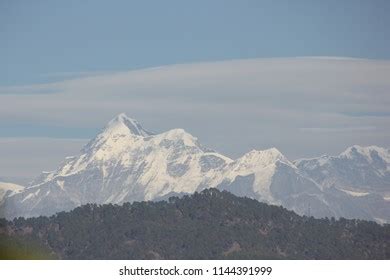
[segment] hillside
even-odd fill
[[[79,207],[69,212],[62,212],[50,217],[18,218],[12,221],[0,220],[0,240],[13,240],[13,242],[1,242],[2,258],[21,258],[13,251],[18,250],[28,251],[29,243],[41,244],[43,252],[51,252],[50,258],[71,259],[390,259],[390,225],[381,226],[374,222],[340,219],[317,219],[300,216],[279,206],[271,206],[252,199],[237,197],[225,191],[221,192],[215,189],[209,189],[181,198],[172,197],[167,201],[126,203],[122,205],[102,205],[90,204]],[[17,247],[7,248],[7,244],[17,244]]]

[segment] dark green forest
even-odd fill
[[[183,198],[172,197],[167,201],[126,203],[122,205],[100,205],[90,204],[79,207],[69,212],[62,212],[50,217],[18,218],[12,221],[0,220],[0,258],[5,259],[33,258],[76,259],[390,259],[390,225],[381,225],[367,221],[340,219],[315,219],[311,217],[302,217],[281,207],[268,205],[248,198],[237,197],[227,192],[221,192],[215,189],[209,189]]]

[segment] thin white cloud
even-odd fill
[[[360,126],[358,127],[307,127],[301,128],[302,131],[309,132],[331,133],[333,132],[348,133],[354,131],[363,131],[361,132],[368,131],[375,131],[377,128],[374,126]]]
[[[66,72],[61,72],[47,73],[43,73],[40,75],[41,77],[52,78],[63,78],[67,79],[72,78],[78,78],[95,76],[100,75],[106,75],[111,74],[114,72],[102,71],[78,71],[71,72],[73,71],[70,71]]]

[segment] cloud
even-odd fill
[[[99,74],[91,76],[75,78],[53,83],[24,86],[0,87],[0,125],[21,124],[73,128],[77,131],[83,128],[101,127],[116,114],[123,112],[137,119],[149,130],[157,132],[180,126],[198,137],[203,144],[235,157],[253,148],[260,149],[275,146],[292,158],[303,156],[311,156],[323,153],[338,153],[347,146],[354,144],[371,144],[390,146],[390,61],[361,59],[304,57],[298,58],[253,59],[173,65],[133,71]],[[75,133],[72,137],[80,137]]]
[[[390,99],[388,92],[389,86],[390,62],[384,61],[354,59],[308,58],[295,58],[291,59],[259,59],[176,65],[86,77],[48,84],[17,87],[0,88],[2,109],[0,115],[1,119],[21,118],[21,114],[28,120],[50,121],[54,120],[75,125],[75,120],[95,124],[123,109],[127,111],[164,114],[168,111],[187,111],[192,108],[210,111],[221,108],[235,108],[244,111],[258,109],[271,109],[286,112],[340,113],[346,110],[352,114],[363,110],[389,112]],[[101,113],[102,107],[106,112],[96,121],[94,114]],[[89,114],[92,118],[84,118]],[[48,116],[46,120],[41,117]]]
[[[107,75],[111,73],[112,72],[98,71],[83,71],[79,72],[75,71],[77,72],[63,72],[45,73],[41,74],[42,77],[51,78],[68,78],[66,79],[73,78],[77,78],[93,76],[102,75]]]
[[[302,131],[307,132],[313,132],[328,133],[337,132],[344,133],[348,133],[352,131],[362,131],[360,132],[369,131],[375,131],[376,129],[376,127],[372,126],[362,126],[364,127],[359,126],[357,127],[307,127],[301,128]]]

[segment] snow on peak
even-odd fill
[[[367,146],[365,147],[357,145],[355,145],[348,148],[343,152],[339,156],[345,158],[349,159],[353,159],[358,157],[362,157],[366,158],[369,162],[371,162],[375,159],[373,158],[378,156],[384,160],[385,162],[390,163],[390,150],[381,147],[375,146]]]
[[[245,154],[234,162],[234,166],[233,170],[238,173],[236,174],[244,175],[263,170],[265,168],[275,169],[277,162],[282,162],[290,166],[295,168],[293,164],[278,150],[275,148],[271,148],[266,150],[253,150]]]
[[[275,148],[269,148],[271,149],[261,150],[253,150],[247,153],[243,156],[236,161],[243,163],[244,164],[245,164],[266,166],[272,164],[273,164],[278,161],[289,162],[279,150]]]
[[[154,134],[147,131],[134,119],[128,118],[123,112],[109,122],[100,133],[85,146],[81,152],[86,153],[92,150],[96,150],[101,149],[102,146],[116,146],[119,150],[119,146],[124,142],[128,142],[130,138],[131,139],[148,137]],[[119,138],[121,141],[117,142]]]
[[[180,140],[187,146],[199,146],[198,139],[187,132],[183,129],[172,129],[170,130],[162,133],[155,136],[163,140],[170,140],[175,141]]]
[[[24,187],[16,184],[3,182],[0,182],[0,201],[7,195],[9,195],[20,192],[21,191],[25,188]]]
[[[141,125],[134,119],[127,117],[125,113],[121,113],[109,122],[107,126],[105,127],[104,132],[106,133],[127,134],[131,134],[139,136],[146,137],[151,135],[151,133],[143,129]]]

